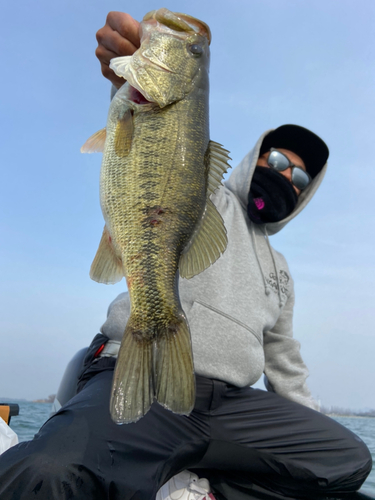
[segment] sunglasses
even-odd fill
[[[309,174],[300,167],[295,165],[282,153],[276,149],[272,148],[270,150],[270,154],[267,160],[268,165],[272,168],[279,172],[285,171],[287,169],[291,167],[292,169],[292,177],[291,181],[294,186],[300,190],[305,189],[310,183],[312,179]]]

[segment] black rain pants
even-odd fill
[[[326,416],[272,393],[252,388],[238,388],[220,381],[197,376],[196,406],[190,416],[178,416],[155,403],[145,417],[136,423],[118,426],[110,419],[109,402],[114,360],[104,358],[93,364],[91,375],[80,392],[47,421],[32,441],[21,443],[0,456],[0,500],[154,500],[157,490],[170,478],[183,469],[199,469],[202,477],[208,477],[218,498],[232,500],[260,498],[310,498],[341,497],[360,488],[371,469],[371,455],[362,440],[350,431]]]

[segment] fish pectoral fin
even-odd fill
[[[85,143],[80,149],[81,153],[90,153],[103,152],[106,138],[106,128],[103,128],[92,135]]]
[[[116,254],[112,244],[109,232],[105,225],[101,240],[96,254],[90,269],[90,278],[100,283],[113,284],[121,281],[124,275],[122,261]]]
[[[225,250],[227,245],[227,236],[224,221],[212,201],[208,198],[205,212],[194,233],[189,243],[183,251],[180,258],[179,267],[180,276],[184,278],[189,279],[203,271],[215,262]]]
[[[120,157],[124,157],[128,156],[131,148],[134,128],[133,123],[133,117],[131,112],[128,108],[122,116],[118,121],[116,126],[114,144],[116,155]]]
[[[142,338],[142,333],[133,324],[133,319],[130,315],[125,331],[119,352],[114,373],[110,405],[110,411],[112,419],[115,423],[122,424],[135,422],[145,415],[150,408],[154,398],[153,378],[152,369],[152,362],[153,340],[149,338]]]
[[[195,383],[193,359],[190,333],[186,318],[181,314],[179,317],[173,318],[171,322],[157,332],[155,358],[155,378],[156,400],[164,407],[178,414],[187,415],[193,410],[195,402]]]
[[[231,159],[228,154],[229,152],[225,149],[220,144],[213,141],[209,141],[209,143],[206,154],[206,163],[208,172],[208,176],[207,197],[214,193],[220,185],[224,175],[227,171],[228,168],[231,168],[227,161]]]

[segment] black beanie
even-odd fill
[[[295,125],[283,125],[272,131],[264,139],[260,151],[260,156],[272,148],[281,148],[290,150],[302,158],[306,166],[307,171],[313,179],[321,171],[327,160],[329,155],[328,146],[317,135],[305,128]]]

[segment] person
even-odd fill
[[[110,388],[116,357],[129,313],[129,294],[122,293],[110,304],[107,319],[88,350],[80,377],[77,394],[47,421],[32,441],[13,447],[0,457],[0,500],[92,499],[152,500],[164,483],[183,470],[208,478],[217,499],[285,498],[313,498],[338,497],[358,490],[371,470],[371,454],[362,440],[340,424],[320,413],[306,383],[308,372],[300,354],[300,345],[293,336],[292,325],[294,298],[293,280],[284,257],[271,247],[268,236],[279,231],[305,208],[319,187],[327,168],[328,148],[316,134],[298,125],[284,125],[264,133],[225,183],[211,197],[223,217],[228,235],[228,248],[222,257],[208,269],[190,280],[180,280],[180,298],[191,329],[197,390],[195,408],[189,416],[175,414],[154,403],[148,413],[136,423],[119,426],[112,421],[109,412]],[[139,46],[139,24],[126,13],[109,13],[105,27],[97,33],[99,45],[96,52],[104,74],[117,89],[124,83],[110,71],[108,62],[115,56],[132,54]],[[251,387],[264,374],[268,392]]]

